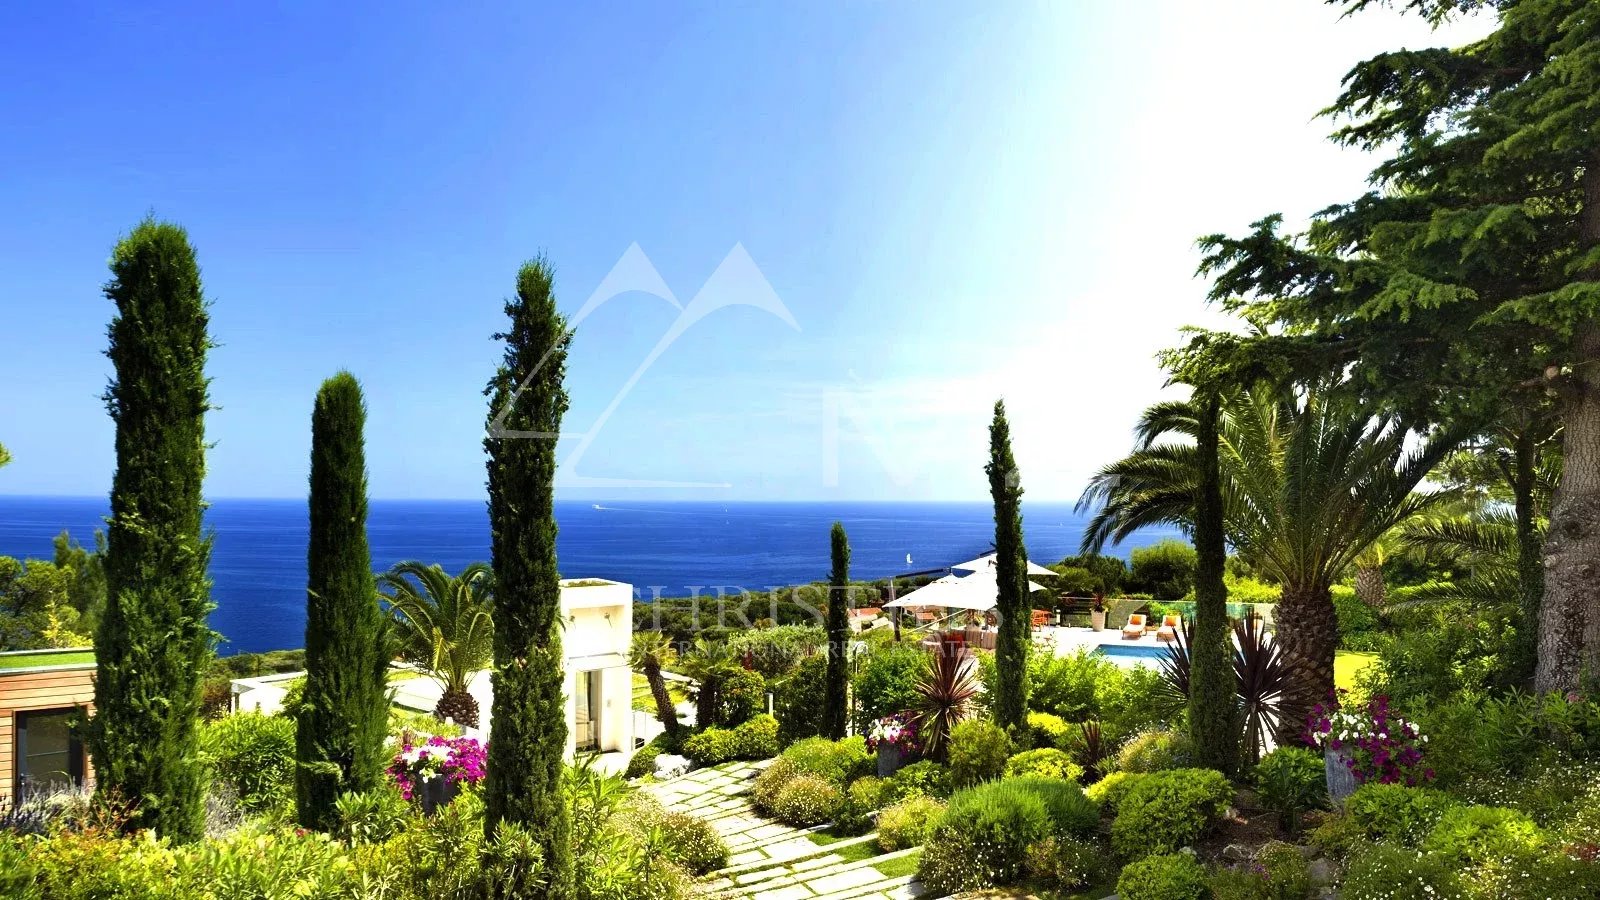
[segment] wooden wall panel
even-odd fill
[[[86,706],[92,708],[95,667],[86,666],[81,668],[0,673],[0,797],[10,798],[15,786],[15,713],[22,711]]]

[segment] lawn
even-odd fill
[[[38,666],[75,665],[95,662],[94,651],[85,650],[70,652],[48,652],[11,655],[0,655],[0,670],[24,668]]]
[[[654,714],[656,710],[654,699],[649,687],[648,681],[642,674],[634,673],[633,678],[632,707],[636,710]],[[674,705],[684,702],[687,698],[686,690],[681,682],[669,680],[666,683],[669,695]]]
[[[1337,651],[1335,658],[1335,684],[1337,688],[1351,690],[1356,687],[1358,675],[1378,660],[1377,654],[1373,653],[1346,651]]]

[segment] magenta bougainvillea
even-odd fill
[[[432,777],[443,776],[447,782],[471,786],[481,781],[485,775],[486,747],[475,738],[448,738],[407,733],[402,736],[400,750],[386,771],[395,781],[404,797],[409,800],[413,798],[423,782]]]
[[[1434,771],[1424,765],[1422,747],[1428,740],[1414,724],[1391,711],[1387,696],[1377,696],[1364,706],[1352,708],[1341,706],[1342,692],[1312,709],[1303,738],[1311,746],[1336,753],[1359,781],[1414,786],[1433,780]]]

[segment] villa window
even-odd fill
[[[31,794],[47,793],[81,784],[84,773],[84,753],[81,743],[69,726],[74,709],[40,710],[16,713],[15,795],[19,800]]]

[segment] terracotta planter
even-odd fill
[[[1097,632],[1104,630],[1106,621],[1107,611],[1103,610],[1091,610],[1090,616],[1092,630]]]
[[[459,794],[459,784],[447,781],[443,775],[430,777],[421,783],[420,788],[421,805],[425,814],[431,815],[439,808],[448,804]]]
[[[900,769],[916,761],[920,757],[916,753],[887,743],[883,743],[878,746],[877,753],[877,775],[881,778],[888,778]]]
[[[1358,782],[1349,764],[1351,757],[1342,751],[1325,748],[1325,772],[1326,784],[1330,801],[1337,808],[1358,788]]]

